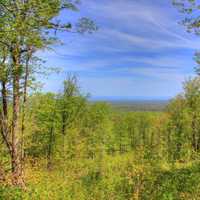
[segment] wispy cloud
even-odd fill
[[[151,91],[153,95],[162,96],[164,92],[174,95],[181,90],[181,85],[187,76],[193,76],[193,69],[195,65],[193,58],[193,53],[200,48],[200,38],[189,34],[177,23],[181,18],[171,4],[171,1],[149,0],[100,0],[83,0],[82,6],[83,10],[81,11],[83,15],[87,15],[95,20],[99,27],[99,31],[91,35],[73,35],[61,34],[60,37],[65,42],[64,46],[55,46],[55,52],[43,52],[38,53],[48,61],[47,64],[61,66],[64,71],[73,71],[79,73],[84,88],[95,95],[111,96],[113,93],[118,96],[122,95],[127,96],[131,93],[140,95],[145,94],[147,89]],[[52,83],[49,83],[49,88],[55,88],[56,86],[52,87]],[[105,88],[105,83],[110,87]],[[62,76],[56,78],[61,80]],[[46,87],[48,89],[48,81]]]

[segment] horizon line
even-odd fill
[[[114,101],[112,100],[121,101],[132,101],[136,100],[143,101],[154,101],[158,100],[157,101],[161,100],[168,101],[174,98],[175,97],[165,96],[155,97],[151,96],[153,97],[136,96],[128,96],[130,97],[126,96],[92,96],[88,98],[90,99],[88,100],[97,101],[111,101],[109,100]]]

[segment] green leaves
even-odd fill
[[[198,0],[173,0],[172,2],[175,7],[182,13],[186,15],[185,19],[180,22],[185,26],[186,26],[188,32],[192,32],[198,35],[200,34],[200,19],[198,14],[200,10],[200,5]]]
[[[80,19],[79,20],[77,24],[76,23],[76,28],[78,33],[92,33],[98,30],[98,28],[94,22],[94,21],[91,20],[91,19],[84,17]]]

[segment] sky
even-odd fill
[[[95,33],[82,35],[78,34],[60,33],[58,36],[63,43],[62,45],[54,45],[53,51],[49,51],[39,52],[39,56],[46,61],[45,65],[61,68],[61,73],[57,74],[52,74],[47,78],[43,78],[42,81],[44,83],[43,90],[56,92],[62,90],[62,82],[66,78],[68,73],[76,74],[79,80],[79,84],[83,93],[89,93],[94,99],[103,98],[107,99],[111,98],[116,99],[168,99],[173,97],[182,91],[182,83],[189,78],[194,76],[194,67],[196,67],[194,60],[194,54],[200,47],[200,37],[188,33],[182,25],[178,24],[184,16],[177,11],[172,5],[170,0],[82,0],[80,7],[80,12],[74,13],[63,13],[58,17],[64,21],[69,20],[75,21],[78,17],[85,16],[89,17],[94,20],[99,29]]]

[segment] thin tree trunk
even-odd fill
[[[7,107],[8,109],[7,102],[7,95],[6,84],[3,80],[2,85],[2,96],[3,110],[4,118],[7,120],[8,111]]]
[[[47,169],[51,170],[52,166],[52,162],[53,146],[55,141],[54,128],[55,130],[54,123],[56,113],[56,109],[57,103],[55,103],[54,111],[53,112],[51,118],[51,123],[49,135],[48,151],[47,152]]]
[[[5,121],[4,122],[4,127],[6,127],[7,123],[6,124],[8,117],[8,113],[7,98],[7,94],[6,83],[7,77],[5,76],[3,76],[1,81],[1,85],[2,91],[1,89],[2,101],[2,108],[3,112],[1,117],[3,118],[1,120]],[[3,71],[5,71],[5,67],[6,57],[7,59],[6,53],[3,57],[3,59],[1,63],[2,72]]]
[[[23,170],[21,164],[21,146],[20,141],[21,143],[20,133],[20,129],[19,125],[20,125],[19,121],[20,105],[20,62],[19,49],[17,48],[14,49],[16,50],[12,52],[13,58],[13,109],[12,132],[12,179],[13,185],[20,186],[24,186],[24,182],[22,174],[24,174],[22,172]]]
[[[62,129],[63,143],[63,157],[65,157],[65,142],[66,128],[66,116],[65,111],[65,107],[64,105],[62,116]]]
[[[4,115],[1,111],[0,109],[0,125],[1,133],[3,140],[5,143],[9,151],[11,157],[12,153],[12,149],[11,142],[10,143],[8,132],[9,134],[8,129],[8,127],[4,118]]]
[[[49,171],[52,167],[52,155],[53,149],[54,135],[54,126],[52,122],[52,125],[50,129],[49,142],[48,150],[47,155],[47,169],[49,169]]]
[[[8,111],[7,94],[7,90],[6,86],[8,77],[7,77],[6,73],[5,76],[3,76],[0,82],[1,82],[1,88],[2,104],[2,108],[0,110],[0,128],[2,137],[5,144],[8,149],[10,157],[12,154],[11,144],[10,137],[10,132],[8,122]],[[4,53],[2,63],[1,61],[1,65],[2,71],[5,71],[5,63],[7,58],[6,51],[4,48]]]
[[[1,83],[2,88],[1,92],[2,98],[2,112],[0,112],[0,118],[1,122],[0,126],[1,128],[1,132],[3,139],[5,143],[8,148],[9,152],[12,152],[10,151],[11,149],[11,145],[9,139],[8,121],[8,113],[7,100],[7,96],[6,83],[7,82],[3,81]]]
[[[5,74],[2,78],[1,83],[2,88],[1,92],[2,98],[3,114],[3,118],[6,122],[8,118],[8,112],[7,97],[7,92],[6,85],[8,77],[7,78]],[[7,58],[6,53],[3,57],[3,59],[1,63],[2,72],[3,71],[7,70],[5,68],[5,63]]]
[[[195,152],[197,152],[197,147],[198,149],[197,144],[198,146],[197,142],[196,127],[195,123],[196,121],[196,116],[194,113],[192,123],[192,145]]]
[[[28,86],[29,70],[29,64],[32,54],[32,49],[31,49],[27,52],[27,56],[25,64],[25,74],[24,78],[23,95],[22,112],[22,117],[21,134],[21,152],[22,168],[24,164],[24,139],[25,123],[25,111],[27,100],[27,90]]]

